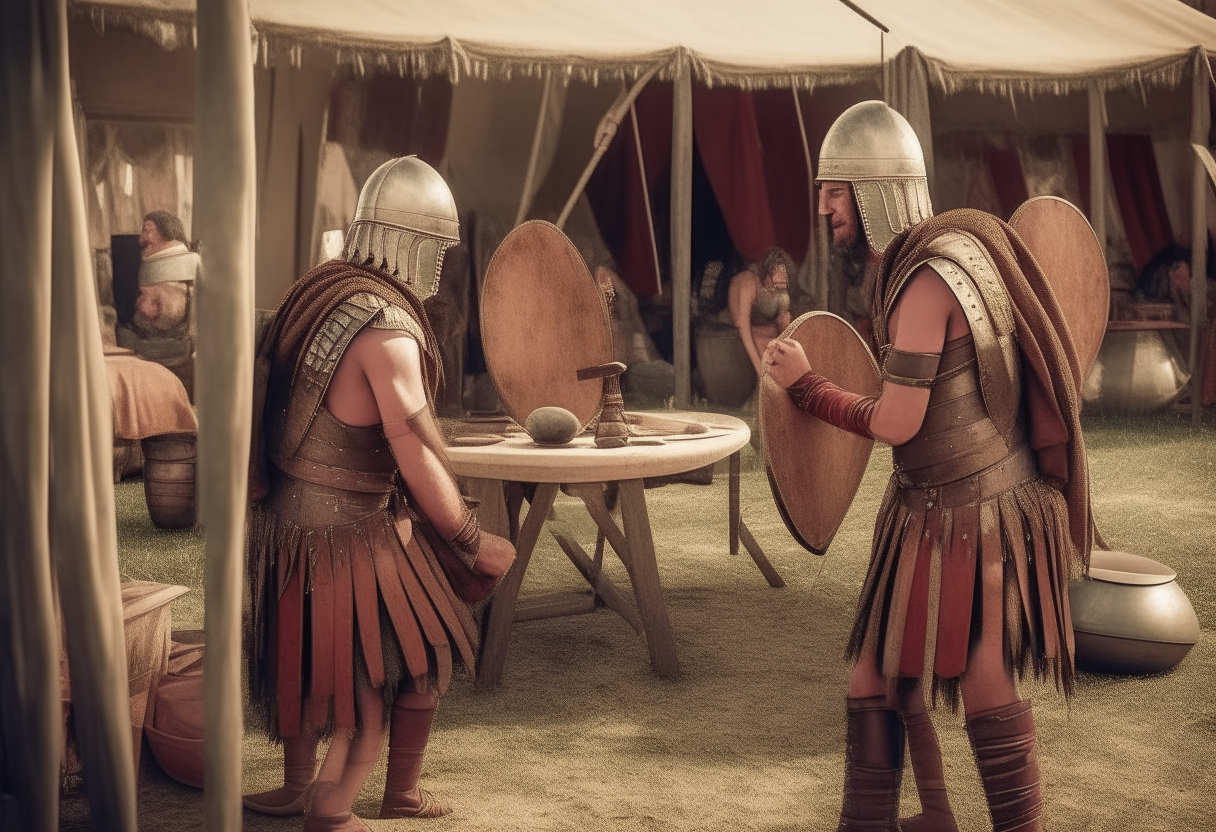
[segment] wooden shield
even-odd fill
[[[487,267],[481,295],[480,318],[483,347],[488,370],[508,414],[521,425],[537,407],[559,406],[573,413],[584,428],[600,411],[605,381],[601,378],[578,381],[578,370],[612,361],[612,342],[606,302],[577,249],[555,225],[537,219],[517,226],[500,244]]]
[[[1072,336],[1082,372],[1078,385],[1083,381],[1097,355],[1106,330],[1110,299],[1109,278],[1103,253],[1094,231],[1080,210],[1065,200],[1050,195],[1031,198],[1016,210],[1009,222],[1028,247],[1050,283]]]
[[[803,547],[819,556],[825,553],[856,494],[873,446],[873,441],[834,427],[802,411],[767,374],[761,379],[759,391],[759,420],[763,453],[775,502],[788,530]],[[843,389],[863,395],[878,395],[881,385],[879,369],[867,345],[853,327],[834,314],[815,311],[795,319],[782,335],[801,343],[813,369]]]

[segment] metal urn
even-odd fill
[[[1081,669],[1114,674],[1147,674],[1167,671],[1180,663],[1200,637],[1199,621],[1189,600],[1177,583],[1175,570],[1148,558],[1124,552],[1093,550],[1089,577],[1071,582],[1069,594],[1075,639],[1076,663]]]

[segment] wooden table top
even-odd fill
[[[484,445],[449,445],[448,452],[455,473],[460,476],[522,482],[577,483],[615,481],[676,474],[717,462],[742,448],[750,440],[750,430],[743,420],[723,414],[675,411],[662,411],[652,414],[667,419],[695,422],[708,428],[706,433],[634,436],[624,448],[598,449],[591,434],[584,434],[563,445],[543,445],[533,442],[526,433],[510,433],[500,441]]]

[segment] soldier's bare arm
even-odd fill
[[[354,338],[341,363],[352,362],[351,368],[339,367],[331,384],[337,384],[343,369],[357,370],[395,456],[402,476],[419,510],[441,534],[450,538],[461,529],[467,510],[452,476],[435,451],[424,443],[411,424],[410,418],[426,411],[427,401],[422,376],[420,348],[413,338],[400,331],[367,328]],[[340,419],[340,414],[331,407],[331,412]]]

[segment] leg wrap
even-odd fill
[[[896,832],[898,820],[898,809],[904,750],[904,730],[897,711],[886,706],[885,697],[847,698],[846,765],[842,809],[837,832]]]
[[[427,817],[439,817],[450,812],[450,808],[437,800],[428,792],[418,786],[424,756],[437,703],[436,694],[408,691],[398,694],[392,710],[386,783],[380,818]]]
[[[950,807],[946,790],[940,749],[935,729],[928,713],[922,712],[914,714],[903,713],[908,749],[921,805],[921,813],[908,819],[899,821],[901,832],[957,832],[958,828]]]
[[[264,814],[280,816],[297,815],[303,813],[308,797],[308,791],[315,777],[317,740],[316,736],[302,732],[294,736],[283,738],[284,754],[284,785],[279,789],[243,797],[243,805],[250,810]]]
[[[995,832],[1038,832],[1042,805],[1038,762],[1035,746],[1035,732],[1030,700],[1024,700],[978,713],[968,719],[967,729],[985,791]]]

